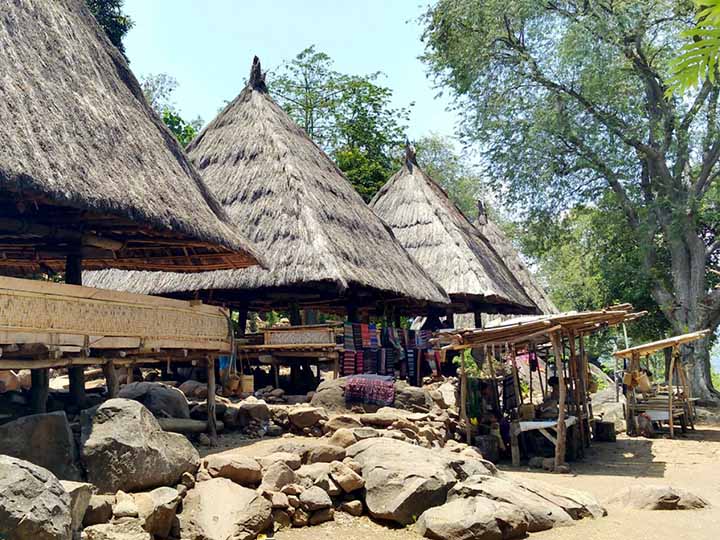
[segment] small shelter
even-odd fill
[[[232,219],[236,230],[251,240],[256,249],[272,261],[271,269],[251,268],[235,271],[220,271],[191,276],[174,273],[150,273],[109,271],[93,273],[87,279],[93,286],[144,293],[196,298],[233,307],[245,314],[248,309],[261,311],[297,307],[314,308],[329,312],[346,310],[354,320],[358,310],[375,311],[385,308],[410,311],[432,304],[445,305],[448,301],[446,294],[410,256],[396,239],[389,227],[370,210],[348,180],[329,158],[269,95],[259,61],[255,57],[248,83],[239,95],[208,125],[188,147],[189,155]]]
[[[187,272],[225,268],[241,268],[258,263],[253,247],[229,226],[228,216],[200,178],[175,139],[147,103],[122,54],[111,44],[83,0],[27,0],[5,3],[0,11],[0,139],[0,274],[33,277],[41,273],[64,273],[66,283],[81,285],[82,269],[117,268]],[[108,389],[113,388],[113,361],[131,354],[167,356],[173,351],[201,350],[211,363],[213,354],[230,348],[226,317],[220,309],[194,308],[188,302],[169,304],[143,298],[99,293],[87,288],[0,277],[0,346],[3,352],[0,368],[31,367],[36,410],[44,410],[49,367],[69,366],[71,394],[80,401],[84,396],[83,366],[94,363],[108,365]]]
[[[479,313],[538,314],[539,309],[485,237],[472,224],[452,202],[445,191],[419,167],[413,149],[408,145],[403,166],[379,191],[370,204],[376,215],[389,224],[399,241],[418,263],[450,295],[452,311],[456,313],[474,312],[479,322]]]

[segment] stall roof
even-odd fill
[[[108,268],[189,271],[243,267],[257,263],[251,245],[229,227],[229,219],[196,172],[172,134],[150,108],[124,57],[110,42],[82,0],[25,0],[5,2],[0,10],[0,214],[0,273],[20,275],[33,272],[63,270],[67,254],[83,256],[85,269]]]
[[[704,330],[698,331],[668,338],[640,345],[615,352],[614,356],[620,358],[631,358],[634,354],[641,355],[647,355],[668,348],[695,341],[706,337],[712,332],[708,329]]]

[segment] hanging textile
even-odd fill
[[[393,378],[389,376],[371,375],[356,375],[349,378],[345,387],[345,398],[347,403],[359,403],[384,406],[390,406],[394,403],[395,391]]]
[[[503,388],[502,396],[503,398],[503,411],[508,412],[518,407],[517,396],[515,389],[516,379],[514,375],[511,374],[504,377],[502,382]]]

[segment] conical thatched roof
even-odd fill
[[[544,289],[537,281],[525,264],[510,240],[498,226],[490,220],[481,201],[478,201],[478,218],[475,223],[476,227],[495,249],[514,276],[520,283],[527,294],[544,314],[557,314],[558,310]]]
[[[169,269],[187,271],[242,267],[256,263],[250,246],[228,227],[226,214],[207,189],[170,132],[149,107],[123,56],[113,47],[82,0],[3,0],[0,14],[0,273],[20,273],[63,268],[66,254],[83,255],[85,268]]]
[[[440,284],[450,296],[455,311],[482,311],[488,313],[537,313],[537,308],[487,240],[467,219],[450,200],[444,190],[427,175],[417,164],[413,150],[408,146],[404,166],[381,189],[370,204],[375,213],[391,226],[399,241],[436,282]]]
[[[236,271],[213,272],[195,276],[106,272],[89,277],[96,286],[163,294],[191,291],[213,291],[212,300],[249,301],[253,305],[265,301],[270,305],[296,300],[320,303],[353,298],[361,305],[372,306],[379,300],[424,303],[447,303],[447,296],[412,259],[394,237],[389,227],[374,214],[332,161],[269,96],[256,57],[248,86],[206,128],[188,147],[190,157],[215,195],[220,199],[239,232],[248,238],[270,263],[271,271],[253,268]]]

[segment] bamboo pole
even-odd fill
[[[214,356],[208,356],[206,361],[207,369],[207,379],[208,383],[207,394],[207,413],[208,417],[207,424],[208,431],[211,441],[215,442],[217,438],[215,391],[215,381]]]
[[[461,358],[461,417],[465,423],[466,435],[466,440],[468,444],[471,444],[471,428],[467,412],[467,378],[465,366],[465,355],[463,350],[460,354]]]
[[[670,378],[668,388],[668,397],[669,425],[670,437],[674,439],[674,425],[673,410],[674,390],[673,385],[674,373],[676,369],[676,365],[679,355],[679,350],[676,345],[673,349],[673,353],[670,366]]]
[[[565,463],[566,441],[565,408],[566,393],[565,380],[562,365],[561,340],[560,331],[551,333],[551,340],[556,361],[556,365],[561,369],[556,369],[558,375],[559,383],[558,413],[557,434],[557,441],[555,451],[555,462],[554,464],[556,469]]]

